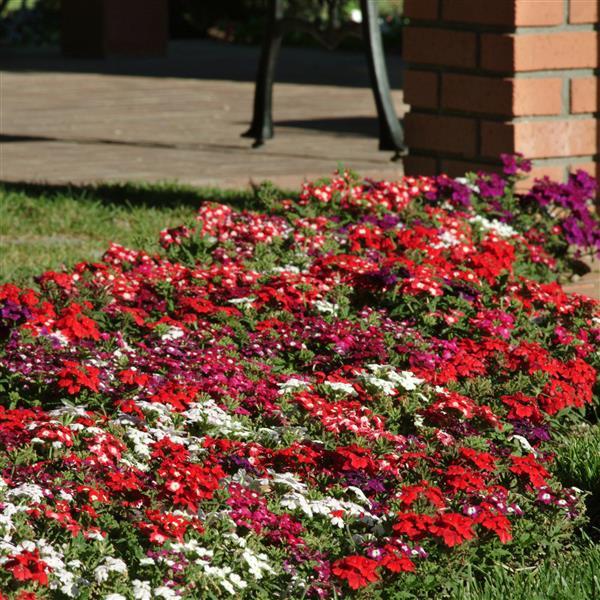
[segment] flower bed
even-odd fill
[[[562,185],[539,181],[527,195],[513,192],[517,172],[527,162],[505,156],[506,176],[406,178],[399,182],[356,182],[347,172],[323,184],[306,184],[297,200],[281,199],[264,188],[253,212],[213,203],[202,203],[196,222],[162,232],[163,257],[111,245],[100,263],[81,263],[70,271],[40,275],[37,291],[4,284],[0,289],[0,591],[0,598],[68,597],[87,598],[323,598],[357,595],[392,597],[408,578],[432,572],[435,566],[535,560],[552,544],[565,544],[585,519],[582,491],[563,487],[553,474],[554,439],[596,402],[600,305],[585,297],[565,294],[555,279],[570,264],[569,245],[597,252],[600,248],[600,225],[588,206],[595,184],[581,172]]]

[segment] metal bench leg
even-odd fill
[[[263,145],[265,140],[273,137],[272,104],[272,93],[276,64],[282,41],[283,33],[280,21],[283,16],[283,0],[270,0],[266,36],[263,44],[256,81],[252,125],[242,136],[256,139],[252,147],[256,148]]]
[[[365,41],[370,76],[378,115],[379,127],[379,150],[395,150],[394,161],[407,152],[404,143],[403,130],[392,102],[378,18],[378,12],[377,0],[361,0],[364,43]]]

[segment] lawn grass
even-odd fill
[[[158,251],[158,232],[162,229],[180,224],[192,218],[202,200],[221,200],[233,204],[252,203],[253,191],[224,191],[211,188],[193,188],[177,184],[119,184],[81,187],[2,183],[0,189],[0,282],[12,281],[18,283],[30,282],[32,277],[46,270],[56,270],[86,260],[98,260],[111,242],[152,252]]]
[[[450,592],[450,597],[457,600],[582,600],[600,600],[600,545],[590,545],[574,550],[554,560],[548,559],[539,565],[510,572],[501,565],[496,566],[482,577],[478,576],[476,566],[467,566],[462,581],[458,581]]]
[[[9,281],[21,284],[31,284],[33,276],[47,269],[55,270],[82,261],[99,259],[111,241],[151,252],[158,251],[158,231],[191,220],[202,200],[217,200],[237,206],[252,206],[257,194],[257,190],[225,191],[212,188],[194,188],[173,183],[155,184],[121,184],[80,187],[0,183],[0,283]],[[569,551],[547,559],[537,565],[528,565],[519,570],[508,571],[501,563],[484,572],[476,565],[465,565],[464,571],[448,579],[443,597],[462,600],[524,600],[600,599],[600,546],[583,536]],[[585,424],[578,435],[564,437],[556,458],[556,472],[566,485],[573,485],[592,493],[588,506],[592,522],[589,534],[597,540],[600,511],[598,504],[600,497],[600,424]],[[418,590],[428,582],[416,579],[394,598],[419,598]]]

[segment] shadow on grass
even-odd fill
[[[141,183],[110,183],[87,185],[35,183],[29,182],[12,182],[0,181],[0,193],[21,193],[33,198],[53,199],[66,196],[77,200],[94,201],[104,205],[124,207],[133,206],[159,209],[185,206],[198,207],[202,201],[212,201],[225,203],[238,208],[254,208],[260,206],[260,196],[266,188],[274,195],[290,198],[297,196],[297,192],[282,190],[267,182],[253,188],[233,190],[225,190],[214,187],[195,187],[175,182]]]

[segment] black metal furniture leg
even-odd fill
[[[256,139],[252,147],[256,148],[263,145],[265,140],[273,137],[272,104],[272,94],[276,64],[283,37],[283,31],[280,22],[283,16],[283,0],[269,0],[269,11],[266,35],[261,54],[256,81],[252,125],[242,136]]]
[[[384,150],[395,150],[393,160],[398,158],[406,152],[402,127],[396,113],[392,102],[378,18],[379,13],[377,4],[377,0],[361,0],[363,35],[368,62],[369,71],[377,109],[379,124],[379,149]]]

